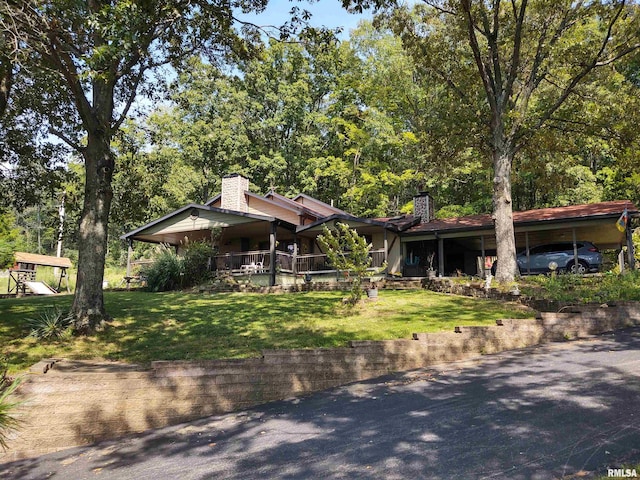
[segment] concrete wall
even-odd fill
[[[253,406],[266,402],[326,389],[346,383],[378,377],[392,372],[419,368],[442,362],[462,359],[477,355],[524,347],[550,341],[560,341],[640,324],[640,304],[629,303],[607,308],[588,308],[576,313],[544,313],[536,320],[504,320],[494,327],[462,327],[453,332],[413,334],[413,340],[373,341],[353,341],[346,348],[297,350],[267,350],[260,359],[156,362],[148,369],[122,364],[59,360],[45,360],[33,366],[17,394],[25,402],[21,412],[22,428],[11,438],[8,451],[0,454],[0,462],[39,455],[75,446]]]

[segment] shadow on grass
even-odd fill
[[[531,317],[532,313],[489,301],[442,295],[424,291],[414,292],[382,292],[379,301],[366,303],[362,308],[351,311],[342,306],[340,301],[344,294],[340,292],[314,292],[278,295],[244,294],[226,294],[201,295],[178,293],[105,292],[105,305],[114,321],[108,329],[93,336],[73,339],[70,343],[30,342],[23,338],[28,334],[23,321],[48,307],[70,308],[72,296],[0,300],[0,339],[6,347],[15,370],[26,368],[44,357],[89,358],[97,357],[146,364],[154,360],[241,358],[260,356],[263,349],[334,347],[345,346],[349,340],[378,340],[410,337],[412,333],[452,330],[455,325],[490,325],[498,318]]]

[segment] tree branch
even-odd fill
[[[49,133],[59,138],[65,143],[80,153],[82,153],[85,149],[85,148],[72,140],[68,137],[62,132],[52,127],[49,128]]]
[[[471,12],[471,0],[462,0],[461,5],[466,18],[470,45],[472,50],[473,55],[483,83],[489,104],[491,108],[493,115],[497,115],[498,111],[498,106],[496,102],[496,97],[495,86],[491,77],[490,71],[482,59],[480,49],[474,28],[474,21]]]

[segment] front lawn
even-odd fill
[[[29,338],[25,320],[36,316],[45,309],[55,306],[69,310],[72,295],[49,297],[30,297],[0,300],[0,354],[6,355],[11,372],[16,372],[27,368],[42,358],[59,357],[80,359],[100,358],[144,364],[157,360],[230,358],[259,356],[262,349],[329,347],[345,346],[348,340],[372,340],[410,338],[412,333],[451,330],[458,325],[493,325],[498,318],[532,318],[534,313],[519,306],[463,297],[443,295],[427,291],[380,291],[380,299],[349,311],[339,303],[344,294],[339,292],[315,292],[277,295],[226,293],[206,295],[133,291],[129,292],[105,292],[106,308],[114,320],[108,329],[90,337],[74,337],[65,341],[45,341]]]

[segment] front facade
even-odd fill
[[[249,191],[249,179],[234,173],[223,178],[221,193],[203,205],[191,204],[124,235],[131,251],[134,241],[161,243],[173,246],[178,252],[192,241],[208,241],[216,251],[211,263],[211,269],[237,275],[249,275],[254,282],[272,285],[289,282],[303,275],[307,281],[334,280],[340,276],[327,262],[327,258],[316,239],[326,225],[331,228],[336,222],[347,223],[372,244],[372,269],[378,269],[386,264],[386,274],[410,277],[422,277],[435,270],[441,276],[459,274],[484,276],[495,256],[495,233],[491,216],[483,215],[440,220],[435,219],[433,200],[424,191],[414,198],[414,215],[372,219],[358,218],[340,209],[303,194],[290,199],[274,192],[261,196]],[[633,218],[639,216],[638,209],[628,200],[596,204],[514,212],[514,224],[518,249],[544,242],[590,240],[602,248],[621,250],[625,244],[632,253],[630,229],[620,232],[615,226],[616,220],[624,210]]]

